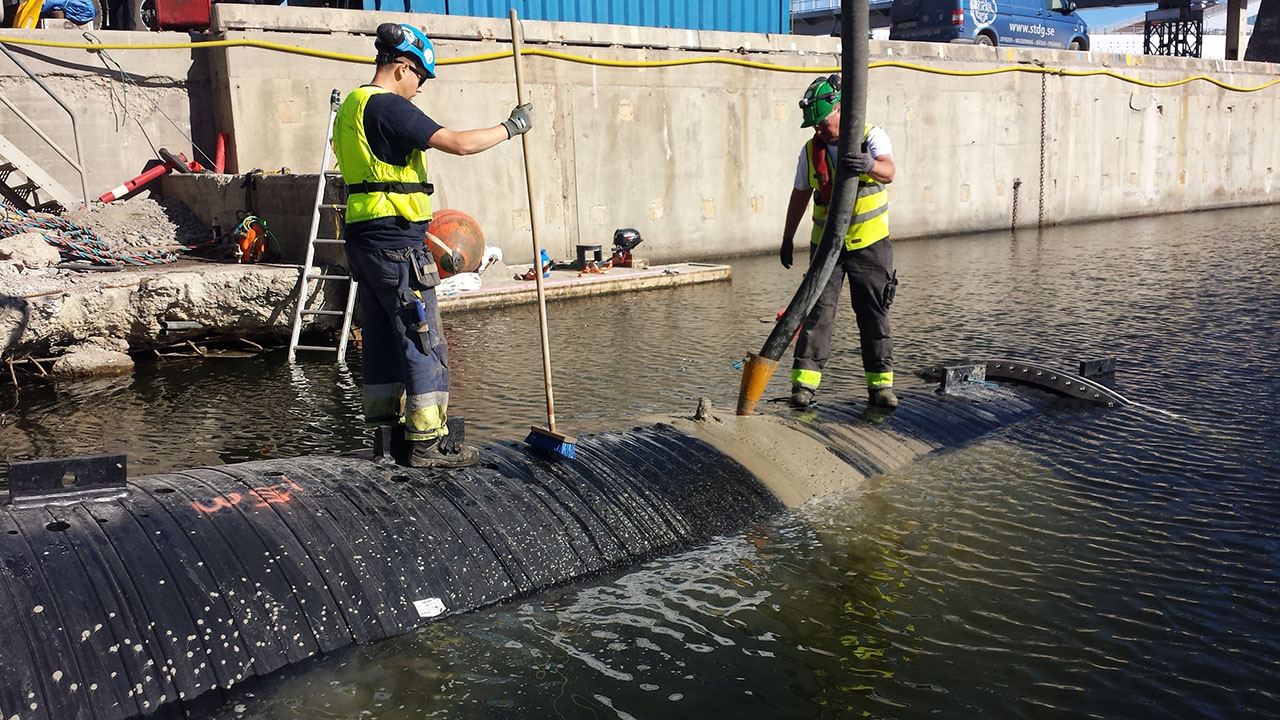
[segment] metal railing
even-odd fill
[[[840,0],[791,0],[791,10],[792,14],[837,9],[840,7]]]
[[[802,15],[810,13],[827,13],[834,17],[839,15],[840,5],[839,0],[791,0],[791,15]],[[874,12],[878,11],[887,12],[892,4],[892,0],[868,0],[869,9]]]
[[[19,68],[25,73],[59,105],[70,116],[76,155],[76,159],[72,160],[69,155],[31,120],[7,99],[0,95],[0,100],[7,106],[31,129],[76,170],[80,178],[83,202],[85,207],[90,207],[86,176],[83,166],[83,156],[81,142],[78,132],[76,113],[35,74],[10,51],[6,44],[0,42],[0,50]]]

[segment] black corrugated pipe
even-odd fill
[[[1280,0],[1263,0],[1257,5],[1258,10],[1255,19],[1255,28],[1248,43],[1244,58],[1246,61],[1269,62],[1280,62]]]
[[[865,119],[865,102],[868,83],[869,27],[867,0],[841,0],[842,33],[842,86],[840,136],[831,208],[818,248],[819,259],[811,263],[800,286],[757,355],[749,354],[744,365],[737,409],[739,415],[751,415],[776,366],[801,324],[812,309],[835,268],[852,215],[858,188],[857,174],[851,174],[845,169],[859,148]]]
[[[805,420],[717,417],[708,402],[696,419],[681,418],[579,438],[578,463],[543,457],[516,443],[486,443],[480,465],[459,470],[420,470],[372,460],[371,454],[273,459],[125,478],[125,459],[111,456],[10,463],[10,503],[0,502],[0,720],[164,720],[197,716],[235,697],[233,688],[320,654],[413,631],[426,623],[586,578],[733,532],[821,495],[858,488],[869,477],[907,464],[934,451],[955,448],[1044,410],[1051,398],[993,385],[975,366],[937,368],[947,393],[925,385],[903,388],[901,407],[891,416],[865,416],[862,402],[826,402]],[[1038,374],[1040,367],[1004,361],[984,364],[999,378]],[[1089,381],[1064,373],[1052,373],[1063,389],[1076,390]],[[1090,385],[1088,394],[1062,392],[1079,400],[1104,389]]]

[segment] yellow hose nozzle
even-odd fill
[[[778,364],[778,360],[772,360],[748,352],[744,362],[736,413],[740,416],[752,415],[758,402]]]

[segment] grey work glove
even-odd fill
[[[867,153],[855,153],[849,160],[846,166],[846,169],[859,174],[864,174],[869,173],[875,164],[875,160]]]
[[[526,103],[515,107],[511,112],[509,118],[501,123],[508,133],[508,139],[527,132],[531,129],[532,121],[532,104]]]
[[[793,263],[793,240],[790,238],[783,238],[779,253],[780,257],[781,263],[785,269],[790,269]]]

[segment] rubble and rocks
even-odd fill
[[[0,299],[21,299],[26,297],[56,292],[70,288],[78,279],[71,271],[52,268],[33,270],[25,270],[13,263],[0,261]]]
[[[171,250],[204,242],[212,238],[212,229],[204,223],[182,202],[161,198],[141,197],[107,204],[95,203],[94,209],[70,211],[63,214],[62,218],[92,231],[108,245],[122,249],[154,249]]]
[[[94,209],[71,211],[58,216],[31,212],[30,217],[40,219],[56,217],[94,233],[109,250],[135,255],[147,251],[172,251],[209,241],[212,237],[212,229],[199,220],[187,206],[178,201],[141,197],[104,205],[96,203]],[[99,273],[119,269],[113,266],[100,266],[90,271],[53,266],[60,260],[59,249],[43,239],[44,231],[30,231],[0,239],[0,296],[19,298],[69,289],[78,284],[102,282]],[[4,248],[16,242],[54,261],[46,264],[19,262],[4,258]],[[11,215],[5,218],[7,227],[21,227],[22,219]],[[35,250],[41,244],[48,248]]]
[[[19,272],[30,269],[41,269],[56,265],[61,259],[59,250],[47,242],[41,233],[29,232],[0,239],[0,260],[14,266],[15,270]]]
[[[133,365],[126,355],[201,336],[252,337],[278,336],[289,333],[298,269],[287,265],[241,265],[184,258],[169,264],[99,268],[89,271],[47,264],[58,260],[58,251],[41,236],[51,230],[43,228],[0,241],[0,358],[49,357],[67,353],[55,363],[54,374],[63,376],[124,370]],[[151,198],[136,198],[57,216],[62,220],[91,231],[113,251],[133,255],[152,250],[171,250],[209,242],[213,231],[180,202]],[[10,233],[35,217],[9,215],[6,225]],[[198,327],[199,331],[173,333],[172,327]],[[313,306],[321,303],[319,298],[307,301]]]
[[[185,262],[172,266],[134,267],[110,274],[110,281],[77,284],[65,290],[6,302],[0,298],[0,357],[50,356],[89,337],[98,336],[125,340],[134,353],[168,345],[188,338],[215,335],[246,337],[288,336],[299,270],[291,266]],[[345,297],[345,286],[341,298],[309,298],[308,306],[337,306]],[[168,328],[197,324],[200,330],[174,332]]]
[[[58,377],[77,377],[130,371],[134,365],[132,358],[128,355],[129,343],[120,339],[97,337],[90,337],[84,341],[68,348],[65,354],[58,358],[52,366],[52,373]]]

